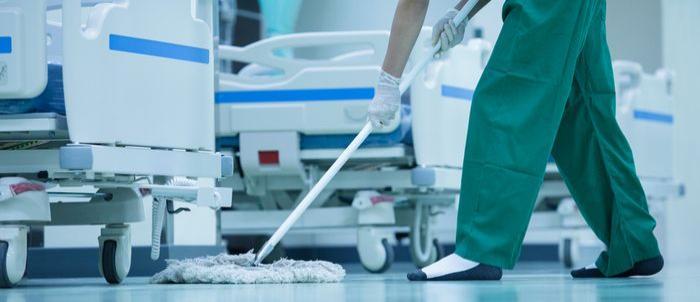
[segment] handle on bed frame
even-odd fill
[[[220,59],[250,63],[254,63],[282,70],[285,75],[293,75],[303,69],[312,67],[341,66],[357,66],[357,62],[348,62],[330,59],[306,59],[281,57],[274,54],[275,49],[289,48],[335,46],[363,46],[374,51],[367,59],[366,63],[375,65],[383,59],[382,49],[386,49],[388,41],[388,33],[384,31],[352,31],[350,32],[322,32],[300,33],[279,36],[259,41],[244,47],[240,47],[220,45],[218,54]]]
[[[373,128],[371,123],[367,122],[362,129],[326,172],[323,175],[270,238],[257,253],[255,257],[254,264],[259,265],[265,257],[267,257],[272,250],[317,197],[350,158],[352,155],[372,132]],[[399,88],[401,93],[405,92],[416,77],[434,57],[440,49],[439,43],[433,47],[432,51],[418,62],[409,73],[404,76]],[[478,0],[469,0],[454,19],[455,24],[459,24],[467,19],[468,13],[471,12]]]

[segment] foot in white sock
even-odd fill
[[[501,269],[493,266],[480,264],[476,262],[466,259],[456,254],[450,254],[444,258],[424,268],[413,273],[408,274],[408,279],[412,281],[438,281],[461,280],[500,280],[502,273]]]
[[[471,269],[475,267],[480,264],[464,258],[458,255],[453,253],[430,265],[421,269],[425,273],[427,278],[430,279],[442,276],[456,272],[467,270]]]

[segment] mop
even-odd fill
[[[250,252],[238,255],[229,255],[223,254],[192,259],[180,260],[168,260],[166,269],[152,277],[151,283],[216,283],[239,284],[266,283],[315,283],[338,282],[344,278],[346,271],[339,265],[324,261],[301,261],[286,259],[282,259],[270,264],[261,264],[264,260],[306,210],[365,140],[373,130],[372,124],[368,121],[358,134],[302,200],[270,238],[256,254]],[[427,65],[440,50],[440,44],[436,43],[430,54],[419,60],[409,73],[404,76],[404,80],[400,84],[399,89],[402,94],[406,91],[415,78]],[[459,12],[454,19],[455,24],[459,24],[467,19],[468,13],[476,6],[477,0],[470,0]]]
[[[270,264],[253,265],[255,255],[251,252],[235,255],[220,254],[216,256],[210,256],[191,259],[177,260],[167,260],[167,268],[151,277],[151,283],[195,283],[228,284],[297,283],[328,283],[339,282],[345,277],[345,271],[342,266],[325,261],[301,261],[286,259],[282,259]]]

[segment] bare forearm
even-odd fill
[[[383,70],[396,77],[401,77],[411,52],[419,34],[427,11],[429,0],[400,0],[395,13],[392,25],[388,49],[382,66]],[[473,18],[480,10],[488,4],[491,0],[477,0],[478,2],[468,15],[469,19]],[[454,8],[460,10],[469,0],[460,0]]]
[[[396,77],[400,77],[402,74],[411,52],[419,34],[427,11],[429,0],[400,0],[395,13],[392,25],[388,48],[384,59],[383,70]]]
[[[482,8],[488,4],[491,0],[478,0],[478,1],[474,8],[469,13],[467,18],[472,19]],[[460,10],[469,1],[467,0],[460,0],[456,6],[455,5],[455,9]]]

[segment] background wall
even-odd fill
[[[663,66],[662,50],[663,46],[661,42],[662,33],[661,0],[607,0],[607,20],[609,45],[614,59],[620,59],[629,60],[641,63],[649,73]]]
[[[389,29],[398,0],[355,0],[351,1],[339,0],[304,0],[297,26],[297,32],[316,31],[359,30],[385,30]],[[487,7],[472,21],[473,27],[482,27],[486,38],[490,41],[495,41],[501,26],[501,6],[505,0],[493,0],[491,4]],[[447,9],[455,4],[456,0],[432,0],[424,24],[431,27],[444,13]]]
[[[662,0],[608,0],[608,32],[609,42],[614,59],[623,59],[639,62],[650,72],[662,67],[661,20],[660,16]],[[336,0],[304,0],[297,26],[298,32],[315,31],[361,30],[386,30],[390,27],[395,8],[398,0],[356,0],[352,1]],[[470,23],[471,28],[482,28],[485,40],[495,42],[502,26],[501,11],[504,0],[494,0],[487,6]],[[457,0],[431,0],[429,9],[424,24],[431,27],[443,14],[447,9],[455,4]]]
[[[686,197],[668,205],[667,212],[667,230],[668,234],[667,249],[667,255],[672,264],[685,263],[691,261],[700,261],[700,245],[698,234],[700,230],[700,161],[697,157],[700,153],[700,136],[697,131],[700,127],[700,104],[698,100],[697,88],[700,83],[700,76],[698,72],[700,68],[700,28],[697,23],[700,18],[700,1],[694,0],[662,0],[661,15],[663,40],[662,38],[663,65],[675,72],[674,90],[675,98],[676,124],[675,143],[676,175],[686,186]]]

